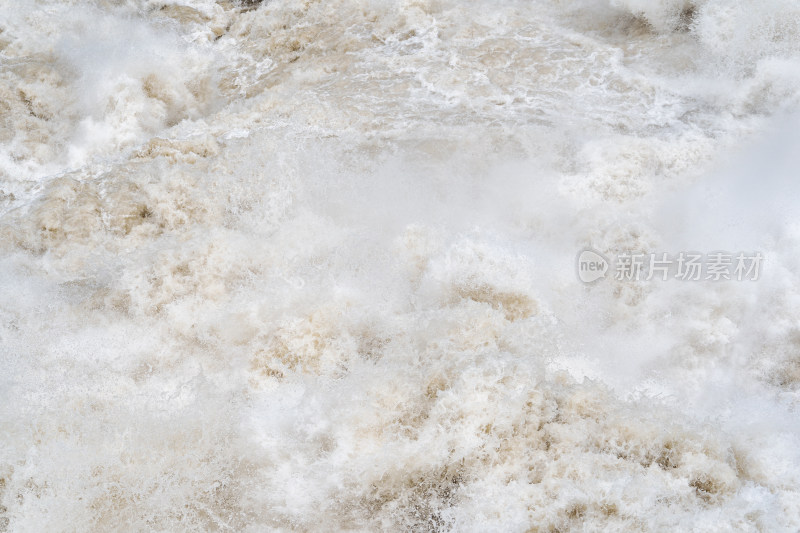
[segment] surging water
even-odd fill
[[[330,531],[334,530],[505,531],[796,531],[800,526],[800,355],[800,231],[795,179],[800,78],[800,6],[789,0],[380,1],[336,0],[233,3],[207,0],[0,1],[0,429],[0,531]],[[579,283],[574,273],[575,254],[584,247],[610,251],[761,250],[767,259],[758,282]]]

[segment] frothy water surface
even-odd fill
[[[800,94],[800,7],[792,0],[379,1],[0,0],[0,435],[0,531],[797,531],[800,523],[800,279],[800,202],[796,183]],[[587,247],[604,254],[728,250],[760,251],[766,259],[758,282],[579,282],[574,257]]]

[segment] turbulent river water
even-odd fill
[[[179,531],[543,531],[799,531],[800,524],[800,120],[800,5],[794,0],[283,0],[239,2],[203,0],[0,0],[0,532]],[[620,254],[744,252],[763,255],[758,280],[630,280],[611,274],[590,284],[581,282],[575,257],[585,248],[610,260]]]

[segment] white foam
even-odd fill
[[[75,3],[65,0],[0,7],[0,122],[9,133],[0,137],[0,379],[0,531],[85,530],[392,530],[525,531],[529,529],[797,531],[800,520],[797,502],[800,429],[794,419],[800,388],[797,198],[795,182],[799,54],[793,2],[584,0],[579,2],[329,1],[276,0],[249,6],[203,0]],[[762,251],[766,260],[758,282],[578,282],[574,257],[586,247],[602,252]]]

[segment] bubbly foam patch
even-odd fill
[[[30,2],[0,9],[0,357],[5,371],[0,374],[0,531],[373,530],[462,531],[694,530],[796,531],[800,522],[796,411],[799,389],[796,203],[797,10],[792,2],[586,0],[570,3],[283,1]],[[763,276],[756,282],[628,282],[610,278],[585,286],[576,277],[575,257],[584,248],[603,254],[721,250],[764,252]]]

